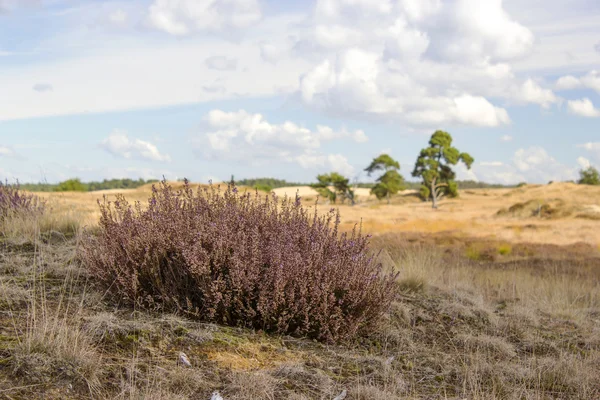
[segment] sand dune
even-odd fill
[[[547,185],[532,185],[511,189],[474,189],[460,190],[460,198],[442,200],[439,210],[432,210],[430,204],[417,199],[414,191],[405,191],[393,197],[391,206],[369,194],[369,189],[357,189],[358,201],[355,206],[337,204],[341,214],[343,229],[350,229],[356,224],[362,222],[364,230],[374,233],[402,231],[417,232],[433,232],[450,231],[473,237],[489,237],[509,241],[524,241],[560,244],[583,242],[600,245],[600,188],[569,183],[555,183]],[[137,189],[104,191],[85,193],[39,193],[41,197],[49,199],[53,207],[83,214],[88,224],[96,224],[99,214],[96,200],[106,195],[109,200],[114,200],[116,193],[123,193],[129,200],[145,202],[151,191],[149,185]],[[312,207],[318,193],[309,186],[275,188],[275,193],[279,196],[287,195],[291,197],[299,192],[307,207]],[[179,188],[183,185],[176,181],[173,186]],[[536,214],[538,209],[544,210],[541,216]],[[321,207],[325,212],[330,207]]]

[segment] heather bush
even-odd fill
[[[20,190],[19,185],[10,185],[1,181],[0,182],[0,220],[3,221],[8,218],[18,214],[33,215],[38,215],[43,213],[45,205],[38,197],[32,194],[27,194]]]
[[[184,312],[202,320],[330,341],[344,340],[372,328],[394,297],[395,275],[383,273],[381,266],[368,248],[368,239],[357,228],[350,233],[338,233],[339,216],[333,209],[326,215],[309,214],[300,204],[300,199],[278,198],[274,195],[240,193],[231,185],[223,192],[213,186],[192,190],[187,182],[182,190],[176,191],[163,181],[153,192],[146,208],[138,202],[131,206],[122,195],[114,202],[99,202],[101,212],[100,227],[97,235],[84,235],[80,255],[94,276],[121,298],[141,306]]]

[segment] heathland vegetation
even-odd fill
[[[251,189],[261,184],[280,185],[282,181],[255,180],[224,185],[192,185],[187,182],[167,182],[114,192],[31,193],[15,185],[0,184],[0,398],[93,399],[280,399],[600,399],[600,235],[598,231],[600,187],[593,184],[593,171],[582,172],[582,184],[523,185],[506,189],[465,189],[455,198],[452,166],[461,161],[470,166],[473,158],[453,148],[448,134],[436,132],[417,160],[419,184],[447,195],[433,213],[422,191],[405,192],[399,164],[388,155],[377,156],[365,170],[377,179],[367,191],[336,172],[321,175],[310,190],[322,195],[337,206],[315,205],[315,197],[290,189],[296,196],[278,196],[279,187],[271,193]]]
[[[83,192],[116,189],[133,189],[152,183],[158,182],[158,180],[146,180],[142,179],[134,180],[126,178],[124,179],[117,179],[105,180],[98,182],[94,181],[90,182],[83,182],[78,178],[73,178],[55,184],[43,183],[26,183],[20,185],[21,189],[34,192]]]

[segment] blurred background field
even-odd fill
[[[390,206],[369,194],[369,188],[356,188],[357,205],[339,204],[334,205],[340,210],[343,229],[350,229],[357,223],[362,223],[364,231],[374,234],[388,232],[451,232],[469,237],[492,238],[514,242],[524,241],[535,243],[566,244],[581,242],[600,246],[600,187],[567,183],[553,183],[546,185],[527,185],[516,188],[473,189],[461,190],[459,198],[443,200],[438,210],[432,210],[430,203],[421,201],[414,190],[406,190],[393,197]],[[152,183],[134,189],[117,189],[89,192],[37,192],[39,196],[47,200],[56,211],[78,214],[86,226],[93,226],[99,218],[98,200],[102,201],[105,195],[110,202],[114,200],[116,194],[121,193],[131,202],[140,201],[144,204],[151,193]],[[318,198],[317,192],[309,186],[294,186],[274,189],[273,192],[279,196],[291,196],[300,195],[305,206],[312,207]],[[332,205],[321,197],[319,211],[328,211]],[[182,187],[182,182],[171,182],[174,187]],[[254,190],[243,186],[239,190]],[[195,188],[207,185],[191,185]],[[260,191],[261,196],[268,193]]]

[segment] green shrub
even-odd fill
[[[503,255],[507,255],[505,256],[512,254],[512,246],[509,244],[503,244],[498,247],[498,254]]]
[[[61,192],[88,192],[88,185],[82,183],[78,177],[74,179],[70,179],[62,182],[58,184],[54,191]]]

